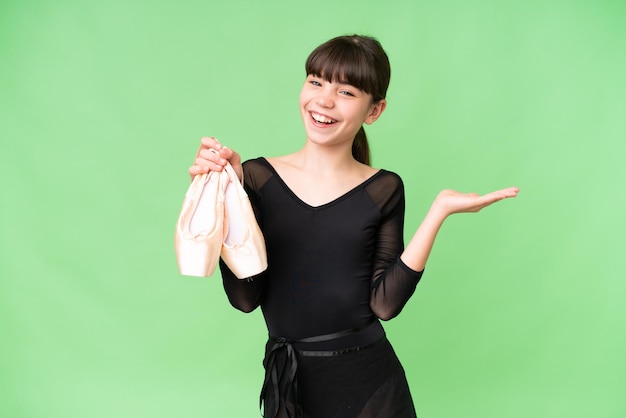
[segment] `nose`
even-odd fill
[[[317,104],[322,107],[326,108],[330,108],[334,107],[334,101],[333,92],[328,88],[322,88],[324,89],[320,89],[316,97],[316,104]]]

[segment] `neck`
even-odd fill
[[[314,171],[318,173],[331,173],[348,170],[354,168],[358,163],[352,155],[351,144],[349,148],[345,146],[340,147],[324,146],[320,146],[307,142],[303,148],[295,153],[294,156],[298,161],[300,166],[304,169]]]

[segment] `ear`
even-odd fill
[[[380,116],[386,108],[386,99],[382,99],[377,102],[372,104],[369,110],[369,112],[364,122],[369,125],[375,122]]]

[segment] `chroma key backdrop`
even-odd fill
[[[297,150],[305,139],[297,103],[307,55],[315,46],[337,35],[357,33],[376,36],[388,52],[393,70],[386,111],[374,125],[367,127],[375,166],[399,173],[406,188],[406,237],[414,232],[440,189],[482,193],[512,185],[520,187],[520,195],[476,214],[455,215],[443,226],[418,289],[399,317],[383,324],[407,372],[418,415],[424,418],[626,417],[625,157],[626,153],[626,2],[617,0],[471,1],[294,1],[2,0],[0,8],[0,416],[10,418],[154,418],[259,417],[258,396],[263,377],[262,358],[267,334],[260,309],[245,315],[229,306],[218,271],[210,279],[179,276],[173,250],[174,227],[189,181],[188,171],[202,136],[214,136],[246,158],[281,155]]]

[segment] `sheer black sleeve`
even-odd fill
[[[267,286],[266,272],[246,279],[238,279],[220,258],[219,264],[225,291],[232,306],[244,312],[250,312],[260,305],[263,299]],[[244,187],[248,195],[258,223],[263,231],[262,217],[260,216],[262,203],[257,192],[264,182],[262,172],[258,170],[261,168],[255,161],[248,161],[243,164],[244,180]]]
[[[382,213],[382,220],[377,235],[375,251],[370,304],[371,309],[380,319],[388,320],[398,315],[414,292],[423,272],[418,272],[411,269],[402,262],[400,255],[404,249],[403,234],[405,203],[404,189],[402,181],[399,176],[389,172],[384,181],[373,183],[367,191]]]

